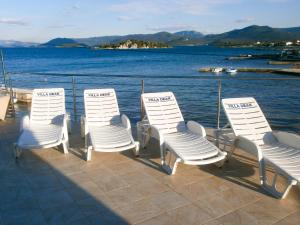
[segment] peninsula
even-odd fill
[[[145,41],[139,40],[125,40],[127,41],[123,41],[116,44],[107,44],[94,46],[94,49],[141,49],[158,48],[168,48],[170,47],[166,44],[158,42]]]

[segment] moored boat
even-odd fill
[[[217,73],[219,73],[223,71],[223,68],[219,67],[215,67],[217,68],[212,68],[212,72]]]
[[[227,68],[226,71],[228,73],[237,73],[237,69],[233,68]]]

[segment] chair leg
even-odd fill
[[[139,156],[140,144],[140,143],[136,141],[135,143],[134,154],[137,158]]]
[[[228,162],[230,158],[231,158],[234,153],[236,149],[236,143],[235,140],[231,147],[231,149],[228,153],[226,158],[226,162]]]
[[[86,161],[90,161],[91,159],[92,150],[92,146],[90,146],[87,148],[87,152],[86,155],[87,153],[86,160]]]
[[[277,190],[277,180],[279,173],[276,169],[275,172],[275,174],[272,180],[271,185],[269,185],[267,181],[266,170],[266,166],[264,161],[262,159],[259,166],[260,176],[260,181],[264,189],[275,197],[279,199],[283,199],[286,197],[292,186],[297,184],[297,181],[290,178],[288,178],[288,183],[283,191],[281,192]]]
[[[178,164],[181,160],[181,159],[176,156],[172,151],[170,151],[170,155],[169,160],[164,160],[164,165],[163,163],[162,167],[169,175],[173,175],[177,172],[176,171]],[[172,159],[172,155],[174,155],[175,159],[173,165],[171,166]]]
[[[174,175],[176,172],[178,164],[181,160],[179,159],[181,158],[176,158],[172,168],[172,172],[171,175]]]
[[[64,152],[64,154],[68,154],[69,144],[68,140],[64,140],[62,143]]]
[[[13,147],[14,149],[14,155],[16,159],[20,159],[19,158],[21,155],[21,150],[17,145],[15,142]]]
[[[161,160],[161,164],[162,166],[166,164],[165,159],[165,153],[164,144],[160,144],[160,150]]]
[[[259,162],[259,168],[260,184],[262,185],[267,184],[266,170],[266,166],[264,161],[262,158]]]

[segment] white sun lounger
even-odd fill
[[[132,136],[131,129],[131,125],[129,120],[127,116],[125,115],[120,116],[120,114],[116,94],[114,89],[91,89],[84,91],[85,117],[84,121],[85,130],[85,135],[87,154],[87,161],[91,160],[91,150],[102,152],[116,152],[128,150],[133,149],[135,154],[138,155],[139,147],[139,142],[135,142]]]
[[[300,137],[294,134],[283,132],[276,132],[272,131],[268,123],[259,106],[254,98],[232,98],[222,100],[223,107],[236,137],[235,145],[256,156],[257,156],[259,164],[260,180],[261,183],[265,189],[278,198],[285,198],[292,185],[296,185],[300,180]],[[279,192],[276,187],[277,178],[278,174],[286,176],[288,179],[288,186],[281,192]],[[270,164],[277,171],[270,186],[266,179],[266,163]]]
[[[68,153],[68,148],[69,144],[68,139],[67,118],[65,108],[65,98],[64,89],[60,88],[52,88],[50,89],[34,89],[32,95],[32,103],[31,107],[30,118],[28,115],[22,118],[20,130],[21,134],[15,146],[15,152],[17,159],[20,155],[22,149],[34,149],[49,148],[57,146],[61,144],[63,145],[64,153]]]
[[[222,163],[226,156],[226,152],[223,152],[206,139],[206,133],[204,127],[193,121],[189,121],[186,125],[174,95],[172,92],[162,92],[160,93],[148,93],[142,94],[142,100],[150,126],[152,136],[160,142],[161,159],[162,167],[170,174],[175,174],[177,166],[179,162],[192,165],[202,165],[216,163]],[[169,163],[166,159],[166,152],[168,149],[171,153]],[[170,166],[172,154],[175,156],[174,164]]]

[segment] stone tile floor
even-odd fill
[[[237,151],[231,159],[220,169],[213,165],[201,167],[184,165],[179,165],[177,173],[173,176],[169,176],[159,169],[159,151],[156,143],[152,142],[149,148],[142,151],[139,158],[135,158],[130,151],[119,153],[92,153],[92,162],[86,162],[82,151],[84,140],[80,138],[78,132],[73,132],[70,136],[71,149],[69,155],[64,155],[61,149],[48,149],[29,151],[24,151],[20,159],[16,162],[13,156],[12,146],[18,135],[18,121],[11,120],[4,122],[0,121],[0,225],[23,225],[28,224],[43,225],[76,224],[81,225],[92,224],[187,225],[266,225],[270,224],[279,225],[300,225],[300,191],[299,186],[293,187],[286,200],[278,200],[266,194],[258,185],[258,171],[255,159],[241,151]]]

